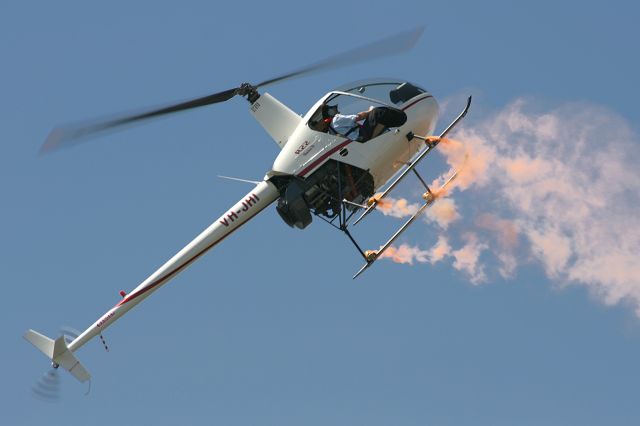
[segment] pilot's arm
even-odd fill
[[[367,118],[370,111],[362,111],[357,114],[357,121],[361,121],[366,119]]]

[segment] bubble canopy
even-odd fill
[[[405,80],[390,78],[377,78],[357,81],[345,84],[332,90],[322,103],[331,107],[333,111],[348,115],[357,114],[370,108],[383,106],[400,109],[410,100],[427,92],[427,91]],[[309,124],[312,128],[323,119],[320,106],[310,117]]]
[[[345,84],[332,90],[332,94],[324,101],[330,105],[336,105],[342,113],[357,113],[360,111],[365,110],[370,106],[388,106],[398,108],[411,99],[426,92],[427,91],[405,80],[389,78],[378,78],[357,81]]]
[[[412,83],[402,79],[392,78],[375,78],[355,81],[345,84],[333,89],[334,92],[345,92],[377,100],[383,103],[393,105],[398,105],[409,99],[427,91]]]

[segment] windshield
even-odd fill
[[[407,82],[387,80],[374,80],[352,83],[332,92],[310,118],[307,125],[312,129],[324,133],[333,131],[344,136],[346,130],[351,138],[355,136],[366,140],[370,136],[363,136],[354,130],[354,135],[347,131],[361,125],[373,124],[381,118],[382,112],[378,112],[376,118],[372,121],[365,120],[368,116],[367,112],[377,109],[390,111],[381,123],[387,128],[402,125],[397,123],[406,121],[406,116],[401,110],[402,104],[426,91]],[[336,121],[339,117],[343,121],[350,120],[349,126]],[[373,132],[372,137],[378,132]],[[331,117],[335,117],[332,122]],[[390,118],[393,114],[394,118]],[[355,124],[356,120],[359,124]]]
[[[369,98],[375,99],[385,104],[392,106],[397,106],[418,95],[426,91],[408,82],[385,79],[378,79],[365,81],[355,82],[336,89],[336,91],[351,93]]]

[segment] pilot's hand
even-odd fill
[[[359,121],[364,120],[368,117],[369,113],[369,111],[363,111],[359,113],[358,112],[356,120]]]

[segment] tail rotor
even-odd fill
[[[26,338],[52,360],[51,369],[44,373],[36,383],[31,388],[33,396],[44,401],[51,402],[55,402],[60,399],[61,389],[61,378],[58,370],[60,361],[53,360],[55,354],[59,353],[55,346],[56,344],[53,340],[39,334],[30,330],[25,336]],[[80,332],[72,327],[64,326],[60,328],[61,336],[60,343],[65,349],[74,340],[79,336]],[[64,362],[60,363],[67,369]]]
[[[57,368],[52,367],[50,370],[43,374],[41,378],[32,386],[32,392],[33,396],[44,401],[51,402],[57,402],[60,398],[60,376]]]
[[[62,326],[60,329],[61,335],[63,335],[66,343],[69,344],[74,340],[80,335],[80,331],[72,327],[68,326]]]

